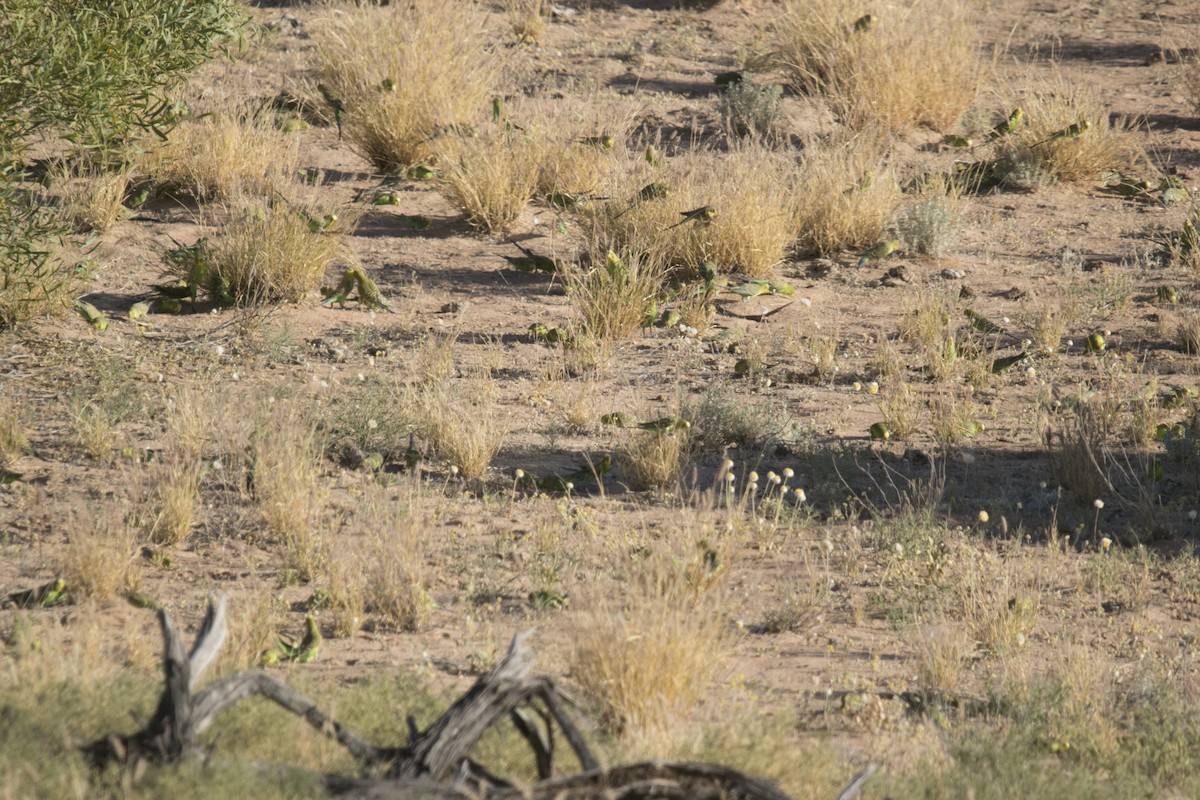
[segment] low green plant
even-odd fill
[[[770,136],[778,131],[780,124],[780,104],[783,88],[780,84],[757,85],[747,80],[731,82],[720,95],[719,111],[729,130],[738,136]]]

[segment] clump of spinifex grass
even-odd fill
[[[797,243],[803,249],[823,255],[846,249],[861,249],[879,241],[899,202],[901,193],[896,178],[885,160],[886,150],[879,136],[861,134],[853,137],[810,142],[795,182]]]
[[[862,4],[846,0],[787,0],[782,6],[775,34],[776,59],[800,91],[825,96],[834,113],[853,128],[874,127],[895,133],[922,125],[944,130],[955,122],[974,98],[979,77],[979,67],[975,47],[977,21],[970,16],[965,5],[955,0],[935,0],[931,2],[905,2],[867,11]]]
[[[257,305],[275,302],[296,302],[318,287],[329,265],[344,252],[338,231],[346,224],[334,211],[305,202],[296,204],[277,198],[273,202],[251,205],[224,225],[202,248],[207,262],[206,288],[217,298],[229,298],[242,305]]]
[[[998,179],[1018,188],[1031,189],[1049,182],[1094,180],[1109,172],[1145,174],[1153,171],[1148,158],[1136,140],[1135,123],[1127,119],[1112,120],[1108,107],[1094,90],[1057,75],[1031,84],[1033,89],[1012,89],[1004,93],[1003,109],[1022,109],[1022,119],[1015,131],[996,140],[996,166]]]
[[[230,200],[244,194],[269,196],[278,191],[284,191],[295,182],[299,163],[299,139],[276,128],[271,116],[247,108],[232,112],[221,112],[179,124],[164,144],[148,151],[140,160],[140,166],[160,185],[174,194],[191,196],[199,201]]]
[[[500,132],[493,135],[477,138],[447,138],[437,145],[442,187],[451,201],[462,210],[471,225],[497,235],[507,234],[537,190],[540,168],[538,144],[517,132]]]
[[[719,272],[764,277],[785,257],[795,237],[795,161],[789,156],[752,143],[725,154],[700,151],[682,155],[657,168],[644,163],[610,180],[605,190],[608,200],[586,205],[579,212],[590,252],[601,256],[610,250],[637,256],[645,263],[664,270],[696,272],[705,261],[713,262]],[[684,213],[707,208],[712,211],[689,220]]]
[[[492,39],[485,30],[483,13],[475,4],[448,4],[433,0],[346,8],[327,17],[315,32],[319,78],[330,98],[340,104],[345,137],[352,147],[384,172],[427,161],[434,155],[434,143],[441,137],[467,133],[485,118],[499,66]]]

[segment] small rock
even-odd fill
[[[976,295],[976,292],[968,286],[964,284],[960,289],[959,296],[961,299],[968,300],[974,299]]]
[[[1000,295],[1002,298],[1014,301],[1022,299],[1026,297],[1028,293],[1023,289],[1014,286]]]
[[[951,268],[942,269],[940,274],[943,279],[950,280],[960,280],[965,277],[965,273],[963,270]]]

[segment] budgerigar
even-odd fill
[[[1019,107],[1012,111],[1006,120],[993,128],[988,135],[989,140],[999,139],[1012,133],[1019,128],[1023,120],[1023,110]]]
[[[705,223],[709,222],[716,217],[717,213],[716,208],[706,205],[689,211],[681,212],[682,220],[668,227],[667,230],[690,222]]]
[[[576,141],[580,144],[588,145],[609,150],[615,148],[615,137],[609,134],[601,134],[594,136],[584,137]]]
[[[509,242],[523,253],[525,257],[503,256],[508,261],[519,271],[528,272],[539,271],[553,274],[559,271],[559,265],[557,261],[550,257],[536,254],[516,242]]]
[[[394,313],[390,304],[382,295],[377,285],[365,272],[362,268],[355,267],[348,271],[352,274],[357,287],[357,300],[362,306],[372,309],[378,309],[390,313]]]
[[[93,328],[99,332],[104,332],[108,326],[108,318],[93,305],[84,301],[76,300],[75,306],[82,316]]]
[[[638,423],[637,427],[641,429],[662,434],[691,429],[691,423],[678,417],[668,416],[656,420]]]
[[[355,287],[355,279],[354,270],[348,269],[344,273],[339,283],[336,288],[328,292],[320,305],[327,306],[337,304],[343,308],[351,292]]]
[[[335,122],[338,132],[338,138],[341,139],[343,134],[343,115],[345,112],[345,108],[344,104],[340,98],[336,97],[326,85],[322,83],[318,83],[317,88],[322,97],[334,112]]]
[[[883,259],[899,250],[901,242],[895,239],[882,241],[870,247],[861,253],[856,266],[860,269],[869,262]]]

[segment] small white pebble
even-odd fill
[[[218,345],[213,348],[215,353],[218,358],[224,355],[226,349],[222,345]]]
[[[238,381],[240,378],[239,373],[235,372],[231,375],[231,379],[234,381]]]

